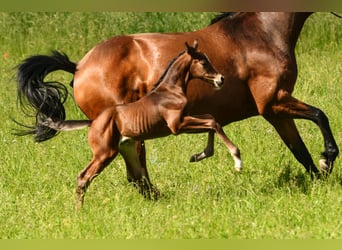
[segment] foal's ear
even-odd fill
[[[191,48],[188,43],[189,42],[185,42],[185,44],[188,52],[190,50]]]

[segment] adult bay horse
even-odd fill
[[[263,116],[276,130],[286,145],[311,176],[319,176],[323,173],[328,174],[332,171],[334,162],[339,152],[338,148],[329,125],[328,119],[322,110],[301,101],[292,96],[297,76],[297,66],[294,50],[300,33],[305,22],[312,13],[267,13],[225,13],[215,18],[209,26],[193,32],[161,34],[157,33],[125,35],[114,37],[95,46],[76,64],[70,61],[67,57],[56,54],[49,56],[34,56],[25,60],[18,68],[18,94],[22,104],[32,106],[36,111],[37,122],[29,133],[34,133],[37,141],[46,140],[56,135],[57,131],[42,125],[38,121],[50,117],[54,120],[65,120],[65,112],[63,104],[66,93],[65,87],[59,83],[44,82],[44,77],[49,73],[56,70],[64,70],[74,74],[73,88],[75,101],[82,111],[91,120],[95,120],[106,109],[115,105],[136,101],[152,89],[153,85],[162,74],[168,62],[183,46],[184,42],[197,39],[219,72],[223,73],[226,83],[220,91],[215,91],[200,80],[193,80],[189,85],[186,92],[188,103],[185,112],[190,115],[211,114],[217,122],[223,125],[257,115]],[[135,183],[145,195],[158,195],[157,191],[150,182],[146,166],[144,142],[138,142],[121,153],[125,160],[128,180]],[[324,149],[318,168],[314,163],[294,123],[294,119],[308,119],[320,127],[324,142]],[[210,153],[211,136],[209,136],[207,150],[204,154]]]
[[[135,102],[124,104],[115,105],[106,109],[93,121],[54,121],[50,118],[41,122],[51,128],[62,131],[67,127],[67,130],[81,128],[85,126],[90,126],[88,137],[90,146],[93,152],[93,159],[85,169],[78,176],[77,201],[78,209],[83,204],[84,196],[87,188],[90,184],[94,177],[98,176],[101,172],[116,156],[119,152],[119,148],[123,151],[127,140],[144,140],[162,137],[172,134],[177,135],[181,133],[191,133],[207,131],[215,132],[218,136],[228,148],[235,161],[235,167],[239,171],[242,166],[239,149],[233,144],[225,134],[220,125],[215,121],[211,115],[184,116],[184,111],[187,101],[185,94],[188,82],[192,79],[201,79],[218,89],[222,86],[224,77],[216,71],[205,54],[198,50],[198,44],[195,40],[194,47],[190,47],[186,42],[187,49],[172,60],[162,76],[158,81],[152,91]]]

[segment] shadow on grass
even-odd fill
[[[284,188],[297,189],[303,193],[307,195],[310,191],[312,186],[313,181],[310,177],[306,172],[293,171],[289,165],[286,165],[280,173],[277,179],[276,186],[279,188]]]

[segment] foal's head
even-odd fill
[[[222,86],[224,81],[224,77],[222,74],[218,73],[209,60],[209,59],[206,54],[198,50],[198,43],[195,39],[193,47],[189,46],[188,42],[187,44],[186,42],[187,52],[192,58],[192,61],[189,69],[189,73],[191,78],[195,78],[203,80],[209,83],[213,84],[216,89],[220,89]]]

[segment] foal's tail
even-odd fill
[[[68,94],[68,90],[62,83],[55,81],[44,81],[45,77],[50,73],[54,71],[61,70],[74,74],[76,70],[76,64],[70,61],[66,55],[56,51],[53,51],[51,56],[43,55],[37,55],[27,58],[17,67],[18,101],[24,113],[29,116],[35,117],[35,124],[31,126],[24,125],[16,122],[25,128],[24,130],[20,130],[16,135],[23,135],[34,134],[34,141],[41,142],[56,136],[58,131],[49,127],[44,125],[42,122],[49,118],[60,121],[65,119],[65,109],[63,105],[67,98]]]

